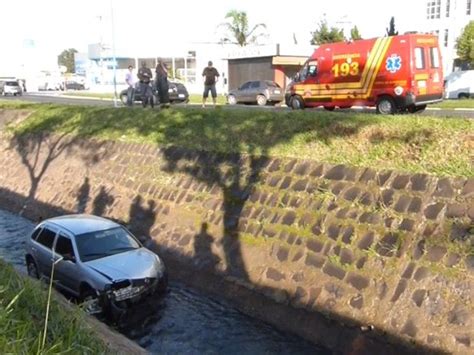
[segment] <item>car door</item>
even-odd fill
[[[57,262],[55,268],[54,275],[54,279],[58,286],[76,295],[79,293],[79,271],[76,254],[74,249],[72,239],[61,231],[58,234],[54,250],[55,254],[54,258]],[[60,261],[57,261],[61,258],[64,258]]]
[[[53,257],[53,248],[57,230],[48,225],[45,225],[36,239],[36,255],[39,269],[40,273],[44,275],[48,278],[50,277]]]
[[[251,82],[246,82],[241,86],[237,92],[237,101],[242,102],[248,102],[249,100],[249,94],[248,92],[250,88]]]
[[[248,101],[254,103],[258,100],[256,99],[257,95],[261,92],[260,85],[261,87],[261,82],[259,81],[253,81],[252,83],[251,81],[250,87],[248,91]]]

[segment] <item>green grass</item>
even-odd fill
[[[460,99],[458,100],[444,100],[443,102],[436,104],[430,105],[427,107],[447,109],[464,108],[474,108],[474,99]]]
[[[44,286],[27,278],[19,276],[12,267],[0,260],[0,354],[37,354],[41,342],[47,298],[47,291]],[[94,332],[86,322],[84,313],[79,309],[71,311],[63,306],[53,296],[50,312],[49,325],[46,340],[46,345],[41,354],[63,353],[74,354],[96,354],[108,352],[105,344],[95,336]]]
[[[114,97],[114,93],[97,93],[91,92],[77,91],[75,92],[66,92],[61,94],[64,95],[68,96],[85,97],[90,98],[107,99],[113,99]]]
[[[293,157],[337,164],[342,163],[356,166],[449,176],[460,176],[469,177],[474,175],[473,158],[474,120],[411,115],[382,116],[364,113],[344,113],[316,111],[276,111],[211,108],[174,107],[168,110],[145,110],[141,108],[121,109],[94,107],[45,105],[29,105],[34,113],[20,125],[8,128],[11,135],[18,136],[41,132],[67,133],[75,136],[100,138],[128,142],[139,142],[156,144],[162,146],[179,146],[187,148],[223,152],[235,152],[262,155]],[[0,109],[16,106],[0,102]],[[22,108],[29,107],[23,103]]]

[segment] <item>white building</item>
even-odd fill
[[[424,16],[425,22],[424,31],[438,34],[441,50],[443,57],[444,71],[445,76],[454,70],[454,61],[457,57],[456,50],[456,41],[462,32],[464,28],[470,21],[474,20],[474,0],[427,0]]]

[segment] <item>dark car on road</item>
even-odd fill
[[[68,215],[45,220],[38,225],[27,240],[25,258],[28,273],[31,277],[48,280],[53,276],[54,283],[57,288],[82,302],[86,311],[91,314],[105,313],[109,312],[113,315],[122,314],[132,305],[165,288],[167,283],[165,267],[159,256],[147,249],[123,226],[107,219],[90,215]]]
[[[245,83],[239,88],[234,90],[230,90],[227,96],[227,100],[230,105],[233,105],[239,103],[256,103],[261,106],[265,106],[267,104],[276,104],[282,102],[284,99],[284,91],[277,83],[268,80],[262,81],[249,81]]]
[[[66,81],[65,86],[67,91],[68,90],[85,90],[85,85],[82,83],[75,81]]]
[[[169,82],[169,89],[168,91],[169,95],[170,103],[187,103],[189,100],[189,94],[186,88],[183,84],[176,82]],[[142,102],[141,92],[139,83],[137,83],[135,87],[135,92],[134,101],[138,102]],[[125,106],[127,102],[127,89],[120,91],[120,99]],[[152,89],[154,96],[155,104],[159,104],[158,92],[155,85],[153,83]]]

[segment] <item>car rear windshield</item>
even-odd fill
[[[118,227],[107,230],[92,232],[76,236],[76,243],[81,261],[85,262],[124,252],[135,249],[140,248],[140,245],[128,231],[122,227]]]
[[[268,85],[266,86],[273,87],[280,88],[280,87],[277,83],[270,81],[268,81],[264,82]]]
[[[12,86],[19,86],[19,84],[17,82],[9,81],[5,83],[5,85]]]

